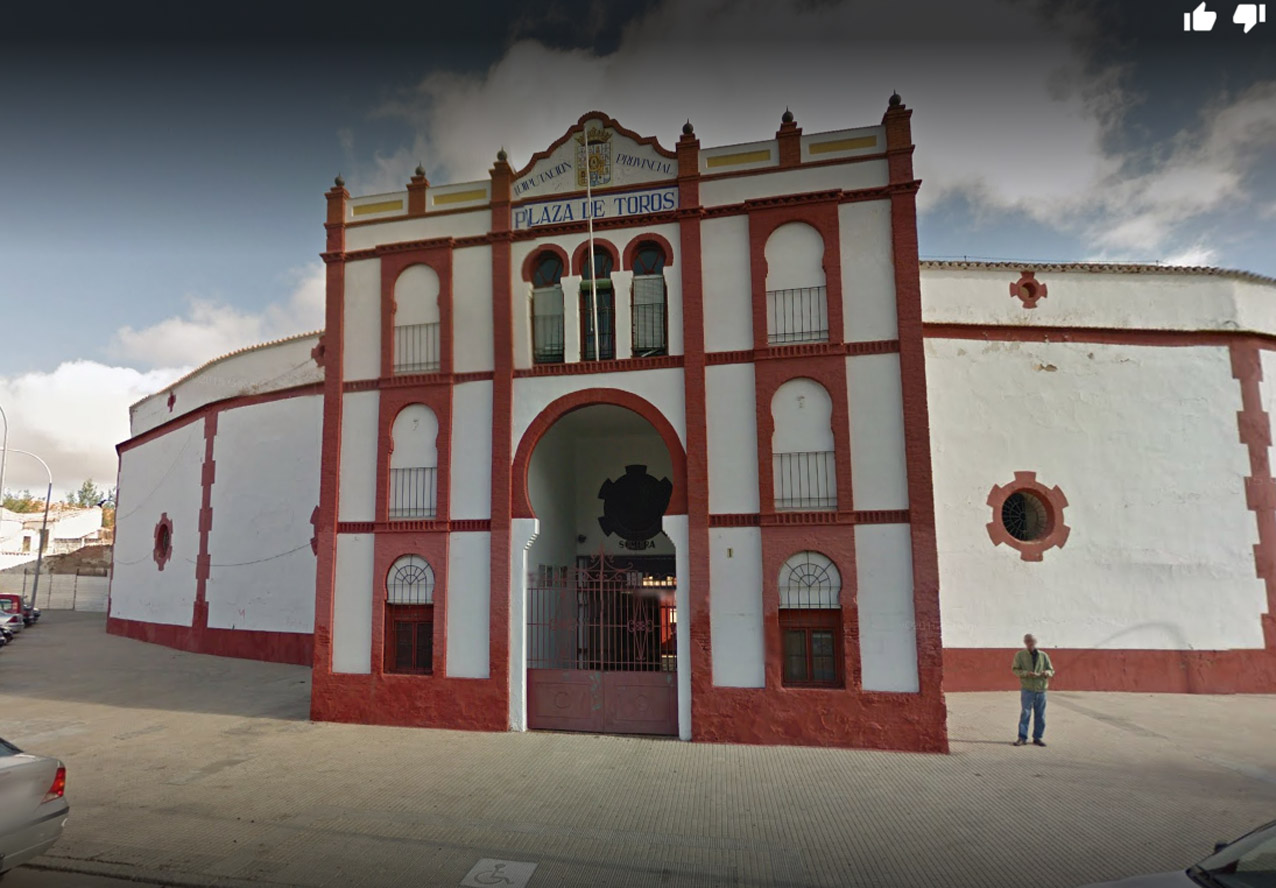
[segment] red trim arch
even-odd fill
[[[791,223],[802,223],[816,230],[825,245],[821,264],[824,271],[829,329],[827,342],[836,344],[844,342],[843,303],[838,208],[837,200],[832,199],[797,207],[752,206],[746,201],[749,224],[753,304],[753,322],[755,349],[769,348],[766,308],[766,284],[768,265],[765,256],[766,246],[771,236],[778,228]]]
[[[595,249],[602,248],[609,253],[613,261],[613,271],[621,271],[620,252],[609,240],[595,237],[594,242]],[[574,251],[572,261],[572,275],[583,275],[584,257],[589,248],[589,242],[586,238]]]
[[[623,252],[623,269],[632,269],[633,260],[639,245],[645,242],[654,242],[665,251],[666,267],[674,265],[674,251],[668,240],[659,234],[651,233],[637,235],[628,243]]]
[[[514,456],[511,482],[512,518],[535,518],[527,489],[527,480],[531,456],[540,440],[559,419],[573,411],[594,405],[612,405],[626,408],[647,420],[662,438],[670,455],[673,469],[673,491],[666,515],[687,514],[687,479],[685,451],[677,432],[657,407],[641,397],[623,390],[604,388],[593,388],[570,393],[559,398],[547,405],[533,421],[523,435]]]
[[[565,250],[557,244],[547,243],[536,245],[532,251],[525,257],[522,267],[522,281],[530,283],[534,274],[537,258],[545,252],[551,252],[558,256],[563,264],[564,274],[568,274],[571,263]]]

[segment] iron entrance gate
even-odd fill
[[[672,578],[651,575],[635,565],[647,559],[633,558],[624,563],[607,556],[594,556],[573,569],[544,570],[530,578],[528,602],[528,725],[533,729],[639,734],[677,735],[676,626]]]

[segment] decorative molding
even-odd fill
[[[1058,486],[1049,488],[1037,481],[1035,471],[1015,471],[1013,482],[1000,486],[994,485],[985,501],[992,511],[992,520],[987,523],[986,529],[994,545],[1004,544],[1018,551],[1023,561],[1042,561],[1044,552],[1052,548],[1065,546],[1071,529],[1064,522],[1064,510],[1068,504],[1066,497]],[[1020,540],[1011,535],[1004,525],[1002,518],[1002,509],[1007,499],[1015,493],[1025,493],[1035,497],[1046,509],[1046,526],[1041,536],[1032,540]]]
[[[489,532],[493,529],[490,519],[424,519],[416,520],[372,521],[358,522],[342,521],[337,524],[337,534],[408,534],[431,533]]]
[[[518,368],[513,371],[514,378],[522,378],[548,376],[581,375],[684,367],[684,358],[680,355],[666,355],[662,356],[546,364],[536,364],[529,368]]]
[[[1009,287],[1010,297],[1019,299],[1025,309],[1032,309],[1036,307],[1039,300],[1047,297],[1047,285],[1035,279],[1035,272],[1030,270],[1022,270],[1018,280],[1010,283]]]
[[[709,518],[710,527],[767,527],[840,525],[845,526],[868,524],[907,524],[911,522],[909,510],[831,511],[803,511],[768,513],[733,513],[711,514]]]

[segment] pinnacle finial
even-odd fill
[[[694,134],[694,129],[689,119],[687,119],[682,128],[683,134],[689,136]]]
[[[339,188],[344,187],[345,181],[340,173],[334,178],[334,185]]]
[[[782,116],[782,122],[786,124],[794,122],[794,116],[792,112],[786,106],[786,109]]]
[[[425,177],[425,171],[423,165],[419,162],[415,170],[415,176]]]
[[[902,98],[898,93],[893,91],[893,92],[889,100],[889,107],[893,108],[898,107],[902,104]]]
[[[503,147],[498,150],[497,157],[498,162],[507,162],[508,156],[506,151]]]

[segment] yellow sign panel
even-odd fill
[[[809,150],[811,154],[819,154],[875,147],[877,143],[877,136],[865,136],[809,144]]]
[[[357,205],[352,208],[352,214],[356,216],[393,211],[396,210],[403,210],[403,200],[392,200],[366,204]]]
[[[771,160],[771,149],[763,149],[752,151],[706,157],[706,165],[711,168],[736,165]]]
[[[487,199],[487,192],[485,189],[472,189],[474,190],[461,191],[442,194],[436,194],[432,196],[432,202],[436,205],[442,205],[468,202]]]

